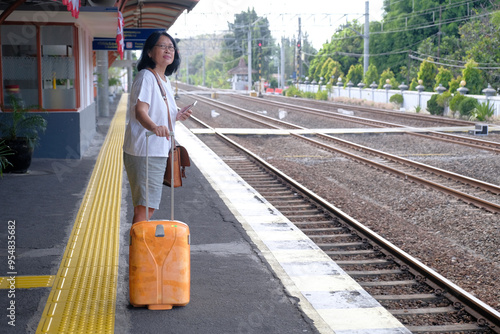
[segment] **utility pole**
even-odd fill
[[[185,56],[186,66],[186,84],[189,85],[189,54],[188,52]]]
[[[243,28],[247,27],[248,28],[247,39],[248,39],[247,44],[248,66],[248,80],[247,78],[248,84],[248,90],[250,93],[252,86],[252,35],[251,31],[253,26],[258,22],[264,18],[262,16],[255,21],[254,22],[247,25],[235,26],[233,27],[236,28]]]
[[[364,37],[363,35],[364,43],[364,67],[363,65],[364,75],[367,72],[369,64],[369,1],[365,1],[365,16]]]
[[[206,57],[205,42],[203,42],[203,86],[205,86],[205,79],[206,75],[205,70],[206,61]]]
[[[251,44],[252,40],[251,33],[252,25],[249,25],[248,28],[248,48],[247,46],[248,52],[248,75],[248,84],[247,82],[248,87],[248,91],[249,93],[252,89],[252,42]]]
[[[259,76],[259,80],[258,84],[259,86],[258,93],[258,97],[263,97],[262,90],[263,89],[262,84],[262,43],[260,40],[258,43],[258,65],[259,71],[258,69]]]
[[[281,84],[280,88],[284,88],[285,86],[285,54],[284,43],[284,39],[282,36],[281,51]]]
[[[437,56],[439,59],[440,55],[440,51],[441,35],[442,34],[441,30],[441,26],[442,10],[442,6],[440,6],[439,9],[440,10],[439,15],[439,23],[438,40],[438,45]]]
[[[302,70],[301,51],[301,19],[299,16],[298,21],[298,31],[297,50],[297,83],[302,74]]]
[[[409,50],[408,53],[408,58],[407,75],[407,84],[410,85],[410,80],[411,64],[411,54],[412,50]]]
[[[359,36],[363,38],[364,42],[364,75],[367,72],[369,63],[369,3],[367,0],[365,3],[365,17],[364,34],[362,34],[354,29],[348,25],[346,25],[346,27],[354,32]]]

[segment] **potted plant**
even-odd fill
[[[5,140],[0,140],[0,177],[3,176],[3,171],[6,167],[11,165],[7,158],[8,155],[12,155],[13,153],[10,148],[5,144]]]
[[[9,162],[1,166],[4,172],[22,173],[26,173],[31,163],[33,151],[38,141],[40,132],[44,132],[48,122],[40,115],[30,113],[30,108],[25,108],[19,98],[11,94],[9,96],[11,112],[5,112],[0,123],[0,134],[1,138],[12,154],[3,157]]]

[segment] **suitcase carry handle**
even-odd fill
[[[146,133],[146,221],[149,221],[149,184],[148,165],[149,167],[148,158],[148,147],[149,137],[156,134],[154,132],[148,131]],[[171,187],[171,220],[174,220],[174,187]],[[174,132],[171,130],[169,135],[171,139],[171,152],[172,160],[174,156],[174,149],[175,143],[174,136]],[[174,178],[174,168],[171,168],[171,183],[173,186]]]

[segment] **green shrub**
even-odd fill
[[[328,91],[326,90],[319,90],[315,95],[315,99],[318,100],[322,100],[327,101],[328,99]]]
[[[416,113],[420,113],[421,109],[421,107],[422,106],[418,105],[415,107],[415,111]]]
[[[296,96],[298,97],[302,97],[302,92],[297,88],[293,85],[286,90],[286,96],[288,97],[292,97]]]
[[[473,110],[477,108],[479,104],[478,102],[475,98],[469,97],[465,97],[460,103],[458,107],[458,110],[461,116],[471,116]]]
[[[315,99],[316,93],[310,92],[305,92],[301,94],[303,95],[302,96],[309,99]]]
[[[446,107],[449,105],[451,98],[451,93],[448,91],[446,91],[439,95],[438,94],[437,101],[438,105],[445,108]]]
[[[433,115],[443,115],[444,111],[444,107],[440,106],[437,102],[438,96],[438,94],[433,94],[431,98],[427,103],[427,110]]]
[[[471,119],[475,119],[479,121],[486,121],[491,117],[493,116],[494,112],[494,104],[490,104],[490,103],[489,99],[486,103],[477,104],[479,105],[472,111],[471,115]]]
[[[457,112],[459,104],[465,99],[465,96],[457,92],[454,96],[450,101],[449,105],[450,109],[454,112]]]
[[[403,96],[400,94],[395,94],[391,96],[389,100],[390,102],[395,104],[399,106],[401,106],[403,104],[404,100]]]

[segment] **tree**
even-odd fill
[[[464,46],[465,59],[472,59],[483,67],[490,68],[482,71],[482,75],[486,83],[491,83],[495,89],[500,87],[499,79],[500,73],[497,66],[500,62],[500,15],[498,11],[496,15],[492,15],[491,19],[486,15],[475,20],[471,20],[460,27],[461,40],[461,45]],[[467,88],[469,88],[469,82],[467,82]],[[484,89],[485,86],[480,89]]]
[[[350,80],[355,86],[362,81],[363,77],[363,66],[362,64],[358,64],[356,65],[351,65],[351,66],[345,80],[344,86],[345,88],[347,84]]]
[[[450,79],[449,90],[451,93],[455,93],[460,86],[460,82],[462,81],[462,76],[459,76],[451,80]]]
[[[365,74],[363,81],[367,87],[373,83],[373,82],[377,82],[379,81],[379,77],[377,68],[374,64],[370,64],[366,73]]]
[[[441,66],[438,70],[438,74],[436,76],[435,81],[436,88],[440,83],[444,87],[448,89],[449,89],[451,80],[453,79],[453,75],[451,71]]]
[[[261,71],[261,75],[268,78],[269,72],[269,62],[274,50],[274,40],[272,39],[267,18],[259,17],[253,8],[235,15],[234,23],[228,23],[230,33],[225,36],[225,48],[223,51],[224,58],[228,60],[240,59],[242,57],[246,57],[248,53],[248,31],[251,30],[251,37],[252,69],[259,69],[259,53],[260,51]],[[253,74],[253,81],[258,79],[259,74]],[[227,65],[224,69],[226,71],[230,69]],[[257,46],[260,42],[261,46]]]
[[[353,31],[363,31],[362,26],[355,20],[348,23],[348,27],[344,28],[339,28],[332,37],[330,42],[323,45],[323,47],[310,62],[309,77],[318,81],[320,77],[321,70],[318,71],[318,67],[322,68],[324,63],[330,58],[335,61],[340,65],[339,72],[343,73],[347,73],[351,66],[359,63],[359,57],[361,57],[363,53],[363,39]],[[358,55],[353,57],[352,54]]]
[[[423,61],[420,66],[420,69],[418,73],[418,80],[422,80],[423,82],[423,86],[425,86],[425,91],[427,91],[432,92],[435,86],[436,68],[436,67],[432,62],[431,64],[432,59],[430,57],[426,60],[428,61]]]
[[[466,83],[466,86],[469,90],[469,94],[481,94],[481,91],[486,87],[484,78],[481,70],[477,68],[478,64],[473,60],[469,60],[465,66],[462,72],[463,73],[463,77]]]
[[[399,85],[395,78],[394,74],[390,68],[384,70],[381,75],[380,77],[379,86],[378,88],[381,89],[386,83],[388,79],[390,83],[392,87],[392,88],[396,88]]]

